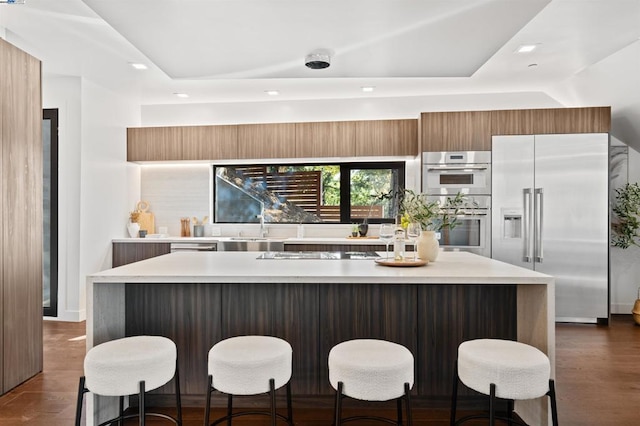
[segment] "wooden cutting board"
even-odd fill
[[[154,214],[148,211],[149,207],[149,203],[145,201],[141,201],[137,203],[136,211],[138,212],[138,217],[137,222],[140,226],[140,230],[145,230],[149,234],[154,234],[155,232]]]

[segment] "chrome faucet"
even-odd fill
[[[264,218],[264,209],[260,214],[256,216],[260,221],[260,227],[259,236],[260,238],[264,238],[268,235],[268,230],[265,225]]]

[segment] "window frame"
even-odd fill
[[[340,223],[333,222],[313,223],[319,225],[352,224],[356,222],[361,222],[363,218],[351,218],[351,187],[350,182],[352,170],[375,169],[392,169],[397,170],[398,176],[398,185],[401,189],[405,189],[406,161],[392,161],[342,162],[307,162],[281,164],[267,163],[254,163],[248,164],[244,163],[232,164],[212,164],[212,217],[213,223],[227,224],[234,223],[252,223],[250,222],[218,222],[215,212],[216,206],[216,176],[218,167],[244,167],[248,166],[265,167],[277,167],[283,165],[296,167],[313,166],[339,166],[340,172]],[[368,218],[368,223],[376,224],[383,223],[395,223],[395,218]]]

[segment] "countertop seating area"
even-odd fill
[[[562,426],[607,425],[631,426],[637,424],[637,408],[640,404],[640,394],[637,390],[637,378],[640,373],[640,366],[636,361],[640,343],[640,328],[634,324],[631,315],[614,315],[609,326],[570,324],[557,324],[556,379],[558,390],[558,413]],[[74,423],[78,379],[83,373],[83,361],[86,351],[84,336],[86,323],[47,321],[43,323],[44,337],[44,368],[42,373],[0,397],[0,424],[33,426],[70,425]],[[333,407],[331,403],[312,407],[294,406],[295,426],[328,426],[333,420]],[[413,406],[414,426],[449,426],[450,422],[448,405],[442,408],[427,408]],[[201,400],[198,405],[183,405],[183,426],[203,426],[204,404]],[[265,417],[249,418],[234,419],[234,426],[264,426]],[[381,407],[377,404],[368,412],[394,418],[396,407]],[[362,413],[361,407],[344,407],[345,416]],[[212,417],[224,415],[226,407],[214,407]],[[175,407],[149,407],[169,413],[175,412]],[[149,419],[148,426],[167,425],[166,421],[156,421]],[[459,408],[458,415],[463,416],[476,412]],[[374,426],[380,423],[369,422],[362,426]],[[584,375],[589,370],[592,374]]]
[[[372,260],[258,259],[259,252],[176,252],[93,274],[87,281],[87,348],[123,336],[162,335],[175,341],[180,354],[181,388],[186,406],[202,406],[205,398],[207,371],[206,353],[218,342],[233,336],[250,335],[274,336],[287,341],[293,347],[291,386],[294,410],[331,405],[336,393],[328,381],[328,354],[335,345],[354,339],[379,339],[402,345],[415,355],[415,385],[410,398],[415,408],[449,408],[453,365],[458,345],[465,340],[482,337],[515,340],[537,347],[549,357],[553,375],[555,339],[553,324],[554,290],[552,277],[465,252],[443,252],[435,262],[423,267],[402,268],[382,266]],[[548,400],[516,401],[515,412],[529,424],[539,424],[547,418]],[[91,426],[112,417],[117,408],[117,400],[95,396],[87,400],[87,411],[94,414]],[[153,406],[170,406],[174,388],[170,383],[149,395],[147,400]],[[482,398],[465,389],[460,408],[464,410],[482,408]]]

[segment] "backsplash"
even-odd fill
[[[201,219],[205,216],[211,216],[211,166],[206,164],[196,164],[187,166],[163,165],[141,166],[141,199],[149,202],[149,211],[155,214],[155,233],[159,232],[159,227],[167,227],[169,236],[180,236],[180,217],[187,217],[191,218],[195,216]]]

